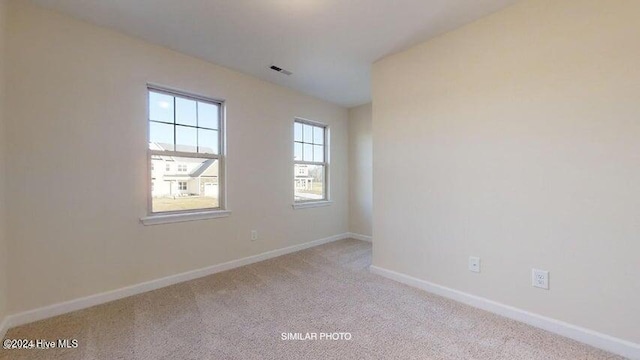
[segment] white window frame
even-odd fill
[[[200,220],[230,216],[231,212],[226,207],[226,122],[225,101],[153,84],[147,84],[146,91],[147,105],[147,136],[145,145],[147,150],[148,178],[147,205],[147,216],[140,219],[144,225],[152,225],[177,222]],[[150,92],[162,93],[171,96],[201,102],[213,104],[219,106],[218,138],[219,148],[218,154],[198,153],[175,151],[162,151],[149,149],[150,135],[150,119],[149,98]],[[153,212],[152,202],[153,198],[152,185],[151,163],[154,156],[167,156],[208,159],[218,159],[218,182],[219,190],[218,207],[162,212]]]
[[[331,201],[330,184],[330,128],[328,124],[323,123],[307,119],[296,117],[293,123],[293,136],[292,149],[295,149],[295,124],[299,123],[303,125],[309,125],[317,127],[321,127],[324,129],[323,150],[324,151],[323,162],[295,160],[295,152],[292,157],[294,159],[292,168],[293,172],[292,182],[293,186],[293,209],[316,207],[329,205],[333,202]],[[324,167],[324,195],[323,199],[299,200],[295,199],[295,165],[318,165]]]

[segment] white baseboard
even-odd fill
[[[4,337],[9,328],[8,317],[5,317],[0,323],[0,340],[3,339],[4,339]]]
[[[634,360],[640,360],[640,344],[635,343],[617,338],[591,330],[523,310],[484,298],[439,285],[400,273],[371,265],[370,270],[371,272],[401,283],[478,308],[560,335]]]
[[[43,307],[11,315],[4,320],[0,329],[5,331],[13,327],[22,325],[83,309],[169,286],[251,264],[332,242],[349,238],[349,234],[345,233],[325,238],[263,253],[207,267],[142,283],[106,292]]]
[[[349,237],[354,239],[368,242],[372,242],[372,236],[359,234],[357,233],[348,233],[348,235]]]

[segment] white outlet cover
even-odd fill
[[[480,271],[480,258],[478,257],[470,256],[469,259],[468,267],[470,271],[479,273]]]
[[[544,289],[549,289],[549,272],[545,270],[535,269],[536,268],[532,269],[532,286]]]
[[[258,234],[257,230],[252,230],[251,233],[251,240],[254,241],[258,239]]]

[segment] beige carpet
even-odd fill
[[[371,244],[355,240],[345,240],[133,297],[14,329],[8,333],[7,338],[47,339],[70,338],[79,340],[79,348],[63,350],[0,350],[0,359],[319,359],[580,359],[615,359],[619,358],[588,346],[370,274]],[[302,341],[283,341],[281,333],[299,333],[320,333],[349,332],[353,338],[349,341],[316,340]]]

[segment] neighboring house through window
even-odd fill
[[[312,121],[300,119],[296,119],[294,123],[294,200],[298,203],[320,201],[328,200],[329,171],[328,152],[328,126]]]
[[[203,210],[224,209],[223,144],[223,105],[220,101],[153,86],[148,86],[149,124],[149,156],[150,168],[166,169],[164,173],[154,173],[150,178],[149,213],[165,213],[188,212]],[[170,172],[174,165],[176,172]]]

